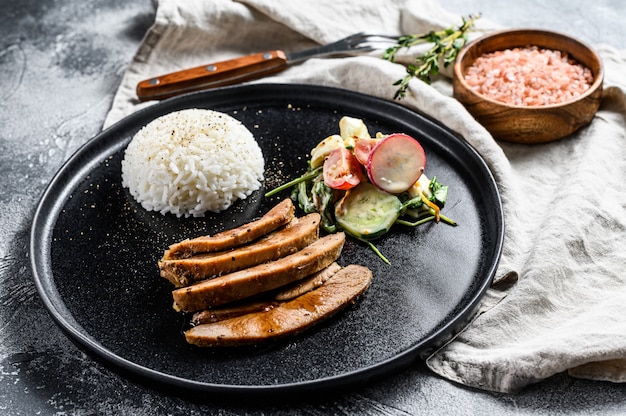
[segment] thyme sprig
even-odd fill
[[[425,43],[433,43],[432,47],[423,54],[417,57],[414,64],[408,64],[406,70],[408,75],[392,84],[399,87],[394,95],[394,99],[401,99],[405,97],[410,79],[417,78],[429,84],[431,81],[431,76],[435,76],[439,74],[440,59],[443,63],[445,68],[454,62],[459,52],[467,41],[467,33],[473,26],[475,21],[480,17],[480,13],[462,19],[462,24],[456,28],[453,27],[438,31],[434,31],[424,34],[419,34],[403,35],[398,38],[397,44],[387,49],[383,54],[382,58],[394,63],[397,52],[402,49]]]

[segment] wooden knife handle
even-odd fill
[[[268,75],[285,69],[287,65],[287,59],[283,51],[273,50],[206,65],[200,66],[155,77],[139,82],[135,91],[140,101],[162,99],[188,92],[228,85]]]

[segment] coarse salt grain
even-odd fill
[[[512,48],[485,54],[476,59],[472,65],[468,67],[465,80],[473,91],[503,103],[524,106],[541,106],[561,103],[573,99],[588,90],[593,82],[593,75],[590,69],[585,67],[569,57],[567,53],[533,46],[522,48]]]

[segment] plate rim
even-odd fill
[[[443,124],[420,112],[382,98],[342,88],[304,84],[286,84],[259,83],[224,87],[216,89],[191,93],[168,99],[141,109],[125,117],[86,141],[61,165],[43,191],[37,204],[31,225],[29,250],[31,270],[39,296],[52,319],[75,344],[119,369],[149,381],[155,381],[186,392],[195,391],[241,394],[260,397],[269,394],[299,393],[351,386],[388,374],[394,369],[401,368],[417,359],[424,359],[463,328],[475,313],[486,292],[491,286],[499,265],[504,243],[504,217],[501,198],[496,182],[487,164],[474,147]],[[218,384],[193,380],[153,369],[120,356],[98,342],[77,322],[70,322],[67,315],[73,318],[62,299],[49,296],[56,288],[45,285],[54,276],[45,276],[48,265],[44,264],[49,255],[51,240],[42,242],[41,235],[51,237],[52,223],[56,222],[59,202],[53,196],[53,191],[59,187],[63,189],[69,185],[61,183],[68,174],[68,168],[74,165],[83,154],[88,152],[91,146],[97,146],[101,137],[110,135],[146,117],[155,118],[154,113],[170,106],[188,108],[187,103],[207,97],[228,93],[233,90],[272,94],[276,96],[287,96],[297,90],[317,94],[341,95],[347,97],[357,98],[402,110],[413,116],[417,115],[435,126],[450,133],[473,152],[489,178],[498,203],[496,225],[499,232],[495,239],[495,258],[486,272],[488,276],[476,290],[476,295],[451,320],[416,345],[378,363],[336,375],[289,383],[265,385]],[[91,171],[95,162],[83,166],[83,171]],[[80,175],[71,172],[73,179]],[[60,299],[62,306],[56,304]],[[51,219],[50,213],[56,214]]]

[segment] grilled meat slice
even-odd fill
[[[195,326],[202,324],[217,322],[231,318],[251,313],[270,310],[279,305],[279,303],[275,301],[257,301],[234,306],[229,306],[212,309],[208,309],[194,313],[190,323]]]
[[[159,265],[162,276],[178,287],[186,286],[194,282],[244,269],[294,253],[310,244],[318,238],[319,232],[320,214],[312,213],[300,218],[294,218],[289,225],[262,237],[253,244],[249,244],[226,251],[196,255],[190,258],[166,260],[160,260]]]
[[[341,232],[322,237],[300,251],[280,259],[190,285],[173,291],[174,309],[187,312],[193,312],[239,300],[283,286],[308,276],[326,267],[338,258],[345,242],[345,234]]]
[[[199,253],[213,252],[227,250],[250,242],[276,229],[289,223],[294,217],[295,208],[291,199],[287,198],[274,207],[259,219],[236,228],[218,233],[211,236],[204,236],[186,240],[173,244],[164,253],[163,260],[182,258],[187,258]]]
[[[338,271],[342,268],[338,263],[332,263],[327,267],[309,276],[288,285],[283,288],[279,288],[277,293],[275,294],[274,299],[278,301],[283,301],[290,300],[297,297],[322,285],[323,284]]]
[[[249,301],[239,304],[208,309],[194,313],[191,321],[192,325],[197,325],[216,322],[230,318],[264,310],[267,311],[278,306],[284,301],[291,300],[307,292],[315,289],[323,284],[341,268],[335,261],[327,267],[311,275],[277,290],[272,299],[268,300]]]
[[[188,343],[203,347],[216,346],[234,346],[258,343],[265,340],[297,334],[326,319],[353,303],[371,284],[372,274],[370,270],[362,266],[350,265],[340,270],[321,286],[294,299],[283,303],[266,311],[256,312],[228,319],[218,322],[198,325],[186,331],[185,336]]]

